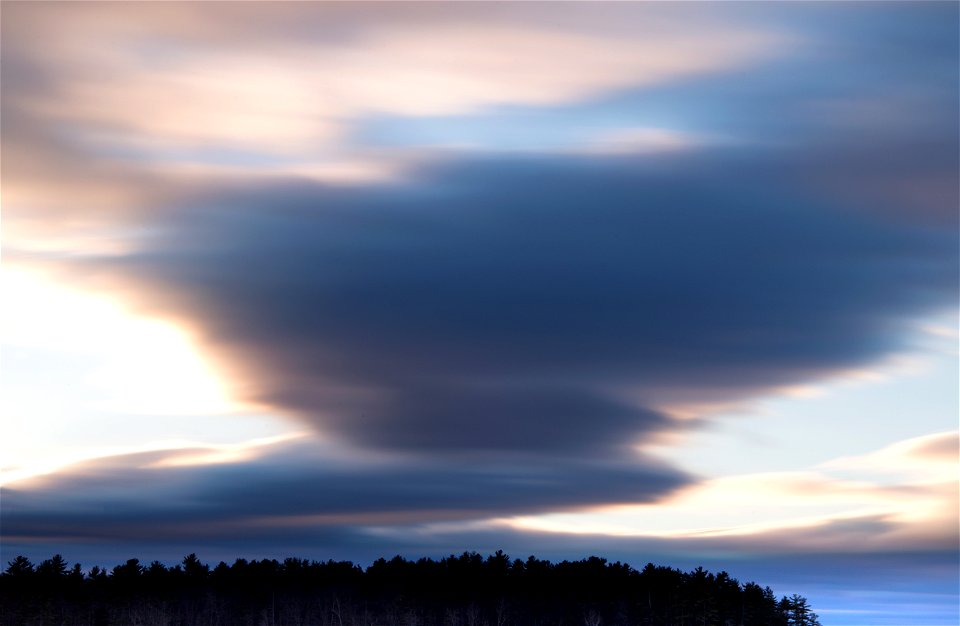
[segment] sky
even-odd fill
[[[437,557],[469,550],[556,559],[597,555],[630,563],[709,568],[807,597],[826,626],[944,626],[958,621],[958,247],[960,9],[956,3],[9,3],[2,3],[2,319],[0,549],[4,563],[19,554],[109,567],[132,557],[173,563],[192,551],[207,561],[293,556],[369,563],[380,556]]]

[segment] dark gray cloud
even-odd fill
[[[345,190],[299,183],[206,196],[161,225],[164,233],[153,247],[122,259],[83,265],[137,284],[146,304],[194,321],[208,344],[225,351],[255,389],[253,397],[297,414],[323,431],[360,446],[438,453],[453,450],[543,450],[617,453],[623,444],[673,425],[648,407],[678,399],[735,397],[820,376],[897,351],[907,323],[916,315],[950,305],[957,295],[957,233],[940,222],[868,213],[822,196],[771,172],[763,154],[728,165],[723,152],[651,163],[641,158],[494,158],[453,162],[420,173],[415,183]]]
[[[652,411],[615,402],[601,397],[559,388],[541,388],[528,384],[513,389],[509,381],[498,384],[420,386],[413,384],[384,394],[355,414],[330,413],[324,420],[324,425],[331,425],[339,431],[365,430],[363,441],[378,447],[435,448],[439,442],[447,450],[484,449],[510,449],[546,452],[608,453],[646,433],[668,427],[669,420]]]
[[[312,441],[304,444],[286,444],[247,464],[179,465],[164,464],[200,451],[183,450],[134,454],[89,461],[25,487],[5,487],[1,516],[5,539],[18,544],[41,542],[141,541],[220,538],[240,542],[261,532],[277,533],[277,526],[327,527],[389,525],[470,519],[612,503],[654,500],[689,482],[689,478],[661,463],[507,454],[462,459],[458,462],[406,457],[376,460],[352,458],[329,446]]]

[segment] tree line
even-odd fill
[[[365,569],[350,562],[288,558],[282,561],[237,559],[232,565],[222,562],[211,568],[192,553],[171,568],[157,561],[145,565],[134,558],[109,570],[96,566],[87,571],[57,555],[36,565],[21,555],[12,560],[0,578],[0,625],[9,626],[426,626],[821,626],[805,597],[796,594],[778,599],[770,588],[751,582],[742,584],[724,572],[714,574],[699,568],[689,572],[648,563],[641,571],[626,564],[597,557],[556,563],[534,557],[514,560],[501,551],[485,558],[475,551],[436,560],[379,559]]]

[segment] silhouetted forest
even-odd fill
[[[777,599],[771,589],[754,583],[742,584],[724,572],[715,575],[700,568],[690,572],[649,564],[639,571],[625,564],[594,557],[579,561],[554,563],[534,558],[512,560],[500,551],[485,558],[475,552],[436,560],[380,559],[365,569],[350,562],[321,562],[298,559],[222,562],[212,568],[192,554],[172,568],[155,561],[146,566],[134,558],[109,570],[94,566],[86,573],[79,563],[71,566],[59,555],[35,565],[22,556],[11,561],[1,578],[2,624],[13,626],[51,625],[250,626],[574,626],[625,625],[704,626],[820,626],[817,617],[801,595]]]

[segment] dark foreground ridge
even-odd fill
[[[146,567],[133,558],[109,571],[94,566],[88,573],[57,555],[35,566],[23,556],[10,561],[2,577],[0,613],[3,625],[164,626],[629,626],[820,626],[806,599],[796,594],[778,600],[771,589],[754,583],[741,584],[724,572],[715,575],[700,568],[690,572],[649,564],[640,571],[596,557],[557,563],[539,559],[513,560],[500,551],[485,558],[475,552],[434,560],[379,559],[366,569],[349,562],[321,562],[298,559],[222,562],[211,569],[192,554],[172,568],[155,561]]]

